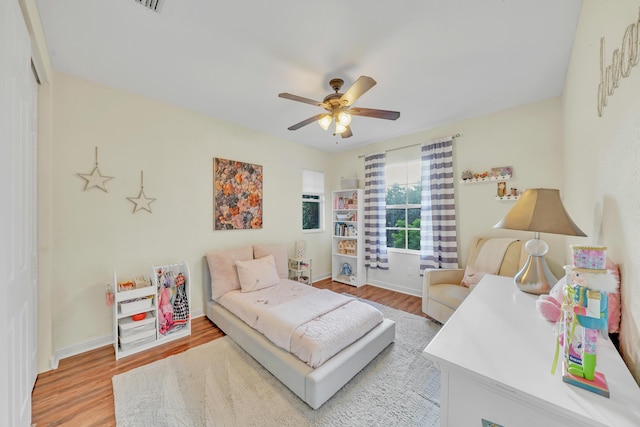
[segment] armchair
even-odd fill
[[[471,291],[471,288],[461,285],[466,269],[425,269],[423,278],[422,311],[430,317],[442,323],[447,321]],[[499,268],[497,275],[513,277],[525,263],[528,255],[521,241],[514,241],[508,247]],[[490,238],[474,238],[470,245],[467,265],[473,267],[482,247]]]

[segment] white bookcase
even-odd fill
[[[332,191],[332,280],[359,287],[366,283],[366,269],[364,265],[364,191],[360,189]]]
[[[190,300],[190,274],[188,266],[184,261],[180,263],[152,267],[151,274],[148,278],[150,285],[139,287],[127,290],[120,290],[118,284],[118,277],[114,270],[113,277],[114,301],[113,310],[113,323],[114,345],[116,360],[148,349],[167,342],[190,335],[191,331]],[[161,303],[172,300],[171,311],[182,313],[170,322],[166,322],[168,316],[163,316],[164,311],[168,312],[168,306],[160,307]],[[145,313],[143,320],[134,320],[132,316]],[[186,309],[184,303],[176,303],[176,301],[186,301]]]

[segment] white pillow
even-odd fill
[[[242,292],[249,292],[254,291],[275,285],[280,283],[280,278],[276,266],[274,255],[270,255],[262,258],[246,261],[236,261],[237,270]]]

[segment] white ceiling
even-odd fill
[[[53,66],[58,71],[158,100],[262,132],[328,151],[340,151],[476,116],[561,95],[582,0],[321,0],[251,0],[223,1],[201,0],[165,0],[158,14],[131,0],[37,0]],[[355,102],[354,106],[401,111],[400,119],[392,121],[355,116],[351,125],[354,136],[345,140],[313,123],[293,132],[286,127],[324,111],[318,107],[277,97],[283,91],[320,101],[332,91],[327,82],[336,76],[345,80],[344,92],[361,74],[373,77],[379,83]]]

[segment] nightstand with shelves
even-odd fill
[[[302,283],[310,285],[312,284],[312,258],[303,258],[299,259],[293,258],[289,258],[288,266],[289,272],[289,279]]]

